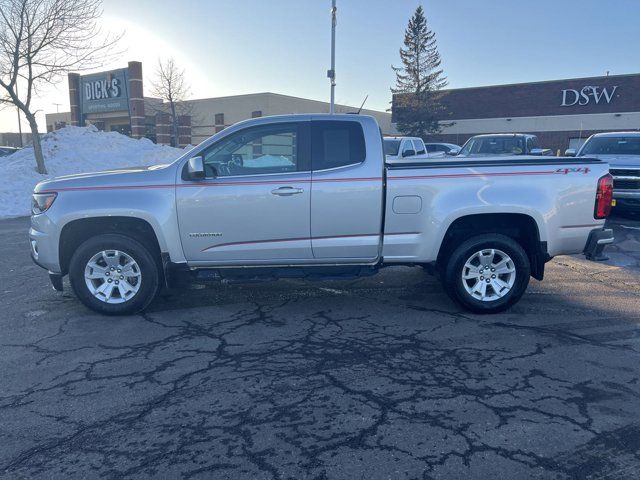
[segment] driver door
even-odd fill
[[[311,188],[309,122],[271,123],[249,127],[230,134],[201,152],[206,174],[204,181],[178,180],[176,193],[179,228],[185,257],[192,264],[230,265],[237,264],[275,265],[304,263],[313,259],[310,236],[310,192]]]

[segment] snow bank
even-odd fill
[[[118,133],[98,131],[95,126],[81,127],[68,126],[60,130],[45,135],[41,141],[48,175],[41,175],[36,172],[33,148],[26,148],[8,157],[0,157],[0,218],[29,215],[31,202],[30,197],[34,186],[40,181],[57,176],[129,167],[167,163],[175,159],[184,151],[180,149],[157,145],[147,139],[136,140]]]

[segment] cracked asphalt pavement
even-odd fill
[[[166,292],[143,316],[105,318],[87,310],[69,294],[51,291],[46,273],[28,259],[27,218],[0,221],[0,375],[0,478],[121,478],[311,479],[484,478],[623,479],[640,477],[640,221],[618,217],[611,222],[618,236],[608,263],[593,263],[577,257],[558,257],[548,264],[545,282],[532,281],[521,302],[504,315],[477,316],[464,312],[447,298],[437,281],[418,268],[393,267],[374,277],[354,280],[311,282],[294,280]]]

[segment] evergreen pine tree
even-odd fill
[[[396,85],[391,90],[394,95],[393,108],[397,114],[397,125],[400,132],[406,135],[423,137],[430,133],[437,133],[441,131],[441,126],[439,122],[444,117],[444,108],[440,101],[443,95],[440,91],[448,84],[441,67],[441,60],[437,47],[435,33],[429,30],[422,6],[418,6],[410,20],[405,31],[404,47],[399,50],[402,67],[392,67],[396,74]]]

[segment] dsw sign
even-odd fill
[[[602,102],[610,103],[614,96],[618,86],[613,86],[608,89],[606,87],[592,86],[584,86],[581,90],[569,89],[562,90],[562,101],[561,106],[572,106],[576,105],[585,106],[592,102],[599,105]]]

